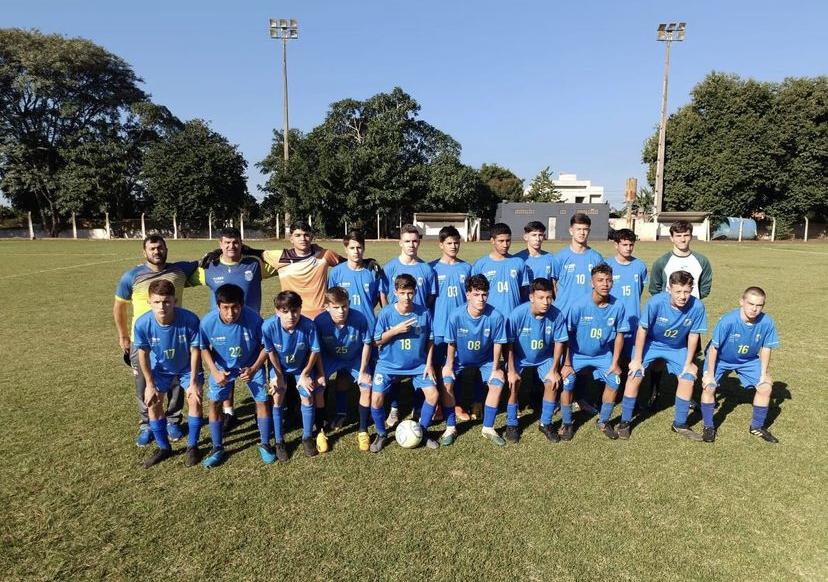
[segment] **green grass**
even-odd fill
[[[519,445],[497,449],[482,439],[475,424],[450,448],[436,451],[390,448],[378,456],[358,453],[353,424],[327,455],[308,460],[296,450],[290,464],[265,467],[259,462],[250,400],[242,389],[236,396],[245,426],[229,438],[230,459],[218,470],[185,469],[181,454],[147,472],[138,463],[149,453],[134,446],[136,419],[130,373],[120,361],[110,310],[117,277],[141,259],[136,241],[3,241],[0,246],[6,259],[0,277],[3,316],[0,328],[0,491],[0,577],[7,579],[143,578],[420,579],[634,579],[811,580],[828,578],[827,446],[825,425],[828,340],[824,332],[828,250],[824,244],[699,244],[714,266],[714,288],[707,304],[711,324],[735,304],[743,287],[756,283],[769,291],[768,309],[779,325],[782,345],[770,367],[776,381],[773,431],[783,443],[772,447],[748,435],[749,401],[732,383],[726,385],[719,417],[727,413],[714,446],[688,442],[668,431],[673,411],[667,396],[664,409],[640,424],[629,442],[610,442],[586,422],[570,444],[550,445],[532,425]],[[170,241],[170,260],[195,258],[212,245],[207,241]],[[186,306],[202,314],[208,305],[205,287],[186,291]],[[665,243],[639,244],[638,255],[648,263],[668,248]],[[396,244],[369,244],[368,254],[384,260],[396,253]],[[486,246],[466,245],[462,256],[476,259]],[[436,242],[425,242],[423,257],[436,257]],[[277,279],[265,283],[265,298],[278,290]],[[607,255],[610,245],[601,242],[595,248]]]

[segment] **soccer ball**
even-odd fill
[[[417,447],[421,442],[423,435],[422,428],[419,423],[412,420],[404,420],[395,428],[395,439],[400,446],[408,449]]]

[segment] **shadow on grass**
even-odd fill
[[[717,392],[721,404],[714,417],[715,426],[721,426],[729,415],[740,405],[752,406],[755,390],[744,390],[737,377],[726,377]],[[792,400],[792,395],[787,384],[782,382],[773,382],[768,414],[765,426],[771,426],[782,412],[782,404],[787,400]]]

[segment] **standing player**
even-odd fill
[[[491,252],[476,261],[472,269],[472,274],[483,274],[489,282],[490,288],[488,303],[506,317],[527,297],[530,280],[528,271],[524,260],[517,256],[509,254],[512,233],[510,227],[504,223],[495,223],[491,229]]]
[[[200,347],[205,366],[209,372],[209,426],[213,448],[202,463],[205,468],[211,468],[220,464],[226,457],[223,445],[222,403],[226,400],[237,379],[245,381],[255,403],[257,421],[260,437],[259,453],[263,463],[270,464],[276,460],[276,456],[269,443],[272,428],[267,403],[268,396],[263,366],[266,356],[262,344],[262,320],[258,313],[245,306],[242,288],[232,284],[224,284],[215,291],[217,309],[212,310],[202,319],[200,329]]]
[[[334,287],[340,287],[346,291],[349,297],[350,308],[363,314],[369,324],[369,329],[373,330],[376,317],[374,310],[376,306],[381,300],[381,292],[383,288],[383,271],[373,259],[364,259],[365,241],[364,235],[360,231],[352,230],[343,239],[347,261],[341,263],[330,270],[328,274],[327,283],[328,290]]]
[[[165,279],[155,279],[148,288],[150,310],[136,320],[134,328],[134,345],[138,352],[139,365],[146,384],[145,401],[150,419],[149,423],[159,450],[143,463],[147,469],[172,455],[167,433],[167,422],[163,408],[163,395],[169,392],[174,384],[185,386],[189,409],[188,424],[188,443],[184,465],[191,467],[200,461],[197,444],[202,421],[201,402],[201,387],[203,383],[200,362],[199,339],[199,319],[194,313],[175,306],[175,286]]]
[[[621,370],[621,387],[625,385],[629,362],[631,358],[641,313],[641,297],[648,280],[647,268],[644,262],[633,256],[636,239],[635,233],[629,229],[621,229],[615,233],[614,244],[616,255],[607,260],[607,264],[611,267],[613,275],[613,283],[610,294],[623,305],[629,331],[624,333],[624,345],[620,362]]]
[[[432,318],[428,309],[413,302],[418,283],[411,274],[403,273],[393,279],[396,301],[382,309],[378,316],[374,332],[374,341],[379,347],[379,354],[374,373],[371,400],[371,412],[377,432],[376,438],[370,446],[371,452],[379,453],[388,441],[384,404],[384,395],[392,384],[406,378],[411,378],[415,390],[422,390],[425,396],[419,421],[422,428],[427,448],[438,448],[439,444],[428,436],[428,430],[439,396],[432,364],[433,350]]]
[[[509,316],[507,323],[512,347],[509,351],[508,373],[510,386],[514,385],[514,405],[511,398],[507,410],[507,416],[513,416],[512,425],[507,422],[507,439],[516,443],[519,439],[517,420],[517,399],[522,373],[527,368],[533,368],[536,378],[544,385],[539,430],[552,442],[558,442],[558,435],[551,426],[555,408],[556,395],[561,383],[560,364],[568,339],[565,317],[553,304],[553,289],[551,281],[544,278],[535,278],[530,286],[529,301],[515,308]]]
[[[598,429],[610,439],[617,439],[618,435],[608,422],[615,403],[616,392],[620,385],[620,370],[619,362],[624,343],[624,333],[629,332],[629,325],[622,302],[609,294],[613,284],[613,271],[608,265],[603,263],[593,267],[591,274],[592,294],[577,301],[570,306],[567,317],[569,336],[569,345],[564,366],[563,394],[561,398],[561,409],[563,420],[559,433],[561,440],[570,441],[573,434],[571,402],[576,376],[585,370],[592,369],[594,379],[602,381],[604,385],[601,408],[597,424]]]
[[[447,428],[440,440],[441,445],[451,445],[457,437],[456,425],[454,389],[455,381],[464,369],[477,369],[489,387],[483,418],[482,434],[497,446],[505,446],[505,441],[494,429],[498,403],[504,382],[503,373],[500,369],[500,360],[503,347],[508,341],[505,317],[488,303],[489,282],[484,275],[478,274],[470,277],[465,281],[466,304],[455,308],[448,317],[444,338],[447,345],[446,362],[442,369],[443,389],[443,403]]]
[[[665,283],[673,272],[684,271],[693,275],[694,281],[692,296],[704,300],[709,294],[712,288],[712,268],[709,261],[703,254],[690,250],[690,245],[692,238],[692,227],[690,223],[682,219],[673,223],[670,227],[670,239],[673,244],[672,250],[658,258],[653,264],[649,286],[649,292],[653,296],[665,290]]]
[[[704,425],[703,438],[704,442],[714,442],[716,434],[713,417],[715,391],[721,378],[731,371],[735,371],[744,389],[756,388],[753,404],[753,414],[749,431],[751,435],[757,436],[770,443],[779,443],[778,439],[765,428],[772,387],[772,379],[769,373],[771,350],[778,348],[779,340],[774,320],[763,312],[767,295],[761,288],[753,286],[747,288],[742,295],[739,307],[724,315],[716,325],[706,351],[701,407]]]
[[[629,375],[622,402],[622,418],[617,427],[617,435],[624,440],[630,437],[630,426],[640,385],[647,367],[656,360],[665,360],[668,372],[676,377],[678,382],[675,400],[674,419],[672,430],[691,440],[702,441],[702,436],[690,429],[686,423],[693,387],[698,371],[694,358],[701,334],[707,330],[706,311],[703,303],[692,295],[693,275],[684,271],[677,271],[670,275],[667,292],[652,297],[647,303],[638,328],[633,356],[629,366]]]
[[[340,287],[330,287],[326,293],[326,310],[318,316],[315,321],[321,350],[320,354],[326,382],[335,379],[336,415],[331,427],[336,430],[344,425],[347,415],[347,406],[348,392],[355,383],[359,389],[359,430],[357,438],[360,451],[367,451],[370,443],[367,431],[370,418],[370,404],[371,374],[370,365],[373,328],[363,314],[358,310],[350,308],[348,292]]]
[[[149,418],[145,401],[145,379],[139,367],[137,352],[132,342],[134,322],[143,314],[150,310],[148,290],[150,284],[156,280],[167,280],[174,284],[177,306],[183,306],[183,290],[188,284],[188,280],[199,265],[195,262],[183,262],[167,263],[168,250],[165,240],[160,235],[154,234],[144,238],[142,246],[145,263],[137,266],[124,273],[120,279],[116,289],[113,310],[113,316],[119,338],[119,346],[123,351],[125,360],[131,364],[135,387],[135,394],[139,415],[139,429],[135,444],[140,447],[147,446],[153,439],[153,433],[149,427]],[[175,383],[167,394],[168,402],[166,413],[168,433],[171,441],[177,441],[184,436],[180,425],[184,399],[181,387]],[[127,307],[131,302],[132,308],[132,320],[128,323]]]
[[[553,267],[554,263],[554,255],[542,250],[542,245],[546,235],[546,227],[540,221],[531,221],[524,228],[524,233],[523,237],[526,243],[527,247],[514,255],[524,260],[528,271],[530,280],[533,281],[537,278],[553,279],[554,275]]]

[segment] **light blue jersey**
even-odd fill
[[[650,345],[660,348],[674,349],[687,348],[688,337],[690,333],[704,333],[707,329],[706,309],[701,300],[691,296],[684,308],[680,309],[671,305],[669,292],[662,292],[650,299],[646,305],[639,325],[647,330],[647,338],[645,346],[645,354]]]
[[[764,313],[760,314],[755,323],[751,324],[741,320],[741,308],[736,308],[723,316],[716,325],[712,333],[711,343],[718,351],[717,361],[739,365],[748,363],[759,358],[760,351],[764,348],[774,349],[779,347],[779,339],[776,327],[772,318]]]
[[[488,303],[506,317],[522,302],[525,294],[524,290],[530,283],[529,273],[523,260],[516,256],[511,255],[499,260],[492,259],[488,254],[477,260],[472,269],[472,275],[483,274],[489,282],[490,286],[488,298]]]
[[[407,332],[397,335],[389,342],[379,347],[379,355],[376,367],[377,372],[395,375],[415,375],[424,373],[429,341],[433,341],[432,318],[428,309],[419,305],[414,305],[412,312],[405,314],[400,314],[395,304],[384,307],[378,315],[374,330],[373,339],[379,341],[383,333],[402,322],[412,318],[416,319],[415,323]]]
[[[419,259],[415,264],[405,265],[399,261],[399,257],[394,257],[383,266],[384,277],[383,282],[383,291],[387,297],[388,304],[392,305],[398,301],[394,292],[395,279],[402,274],[408,274],[414,277],[416,284],[414,303],[427,308],[429,296],[437,296],[437,279],[434,271],[429,264]]]
[[[373,270],[366,268],[355,270],[350,267],[347,262],[343,262],[331,269],[328,274],[327,285],[329,289],[336,286],[343,288],[349,294],[349,306],[351,310],[355,310],[363,314],[372,330],[376,317],[374,309],[379,301],[380,292],[384,285],[383,281],[384,275],[380,269]]]
[[[211,290],[210,297],[211,310],[216,308],[215,293],[218,288],[226,284],[232,284],[242,288],[244,295],[244,305],[259,313],[261,308],[261,293],[263,274],[262,264],[257,257],[244,256],[237,263],[212,262],[205,268],[199,268],[191,278],[191,283],[206,285]]]
[[[468,307],[464,305],[456,308],[449,316],[446,328],[445,338],[446,344],[454,344],[456,349],[455,362],[455,367],[459,368],[468,367],[481,367],[487,364],[492,364],[494,344],[508,344],[508,337],[505,318],[502,314],[487,303],[481,316],[473,317],[468,311]]]
[[[539,366],[552,361],[553,355],[554,343],[563,343],[568,341],[565,317],[553,304],[545,314],[539,317],[533,315],[530,303],[524,303],[513,310],[508,319],[508,324],[510,339],[513,345],[515,365],[519,368]]]
[[[646,265],[640,259],[632,258],[630,264],[620,264],[615,256],[606,261],[613,271],[613,287],[609,293],[623,304],[626,317],[630,330],[634,334],[639,322],[641,314],[641,306],[640,302],[643,291],[648,281],[648,274]]]
[[[444,263],[439,260],[435,260],[429,263],[436,274],[438,291],[433,310],[433,319],[435,344],[442,344],[449,315],[458,307],[466,304],[465,281],[471,274],[471,265],[461,260],[452,265]]]
[[[515,254],[519,258],[523,259],[529,272],[529,279],[532,281],[537,278],[551,279],[555,277],[554,272],[554,255],[545,251],[541,251],[541,254],[537,256],[530,255],[527,248]]]
[[[576,253],[568,246],[556,253],[554,257],[553,276],[557,281],[555,304],[565,315],[570,306],[581,297],[591,294],[591,272],[592,268],[604,262],[603,257],[593,249],[588,248],[582,253]]]
[[[350,308],[344,324],[340,327],[335,324],[329,312],[325,311],[318,315],[314,321],[317,330],[323,363],[326,371],[330,369],[332,373],[342,368],[360,368],[363,346],[372,344],[373,327],[369,327],[368,321],[362,313]]]
[[[222,370],[232,372],[252,365],[260,354],[262,342],[262,319],[257,312],[248,307],[243,307],[239,319],[235,322],[227,324],[222,321],[217,310],[212,310],[202,318],[200,329],[200,346],[202,350],[209,349],[217,367]]]
[[[571,354],[592,357],[607,354],[612,354],[616,335],[630,331],[623,304],[610,295],[608,305],[601,307],[596,306],[591,294],[575,302],[571,305],[567,315],[567,325],[569,332],[569,344]]]
[[[150,368],[153,374],[176,375],[188,374],[190,370],[190,357],[191,349],[198,348],[200,344],[199,329],[199,319],[195,314],[183,308],[174,307],[174,321],[168,325],[159,324],[151,311],[145,313],[136,320],[134,328],[134,348],[149,351]]]
[[[305,316],[301,316],[293,330],[285,330],[278,316],[274,315],[264,322],[262,333],[265,351],[269,353],[275,353],[283,372],[295,375],[300,374],[307,364],[311,353],[320,353],[320,346],[314,322]]]

